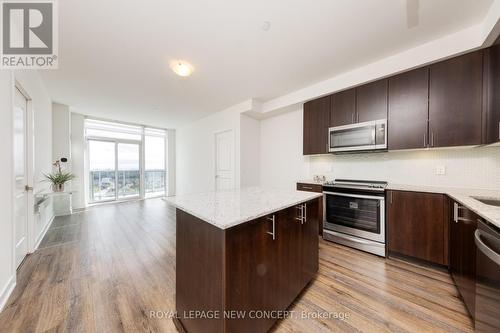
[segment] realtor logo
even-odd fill
[[[58,64],[57,49],[57,16],[55,0],[33,0],[28,2],[0,0],[1,6],[2,27],[1,56],[1,67],[13,69],[56,69]]]

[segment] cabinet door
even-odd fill
[[[428,78],[429,69],[426,67],[398,75],[389,79],[388,110],[388,140],[389,150],[425,148],[428,143],[428,89],[429,85]]]
[[[432,147],[439,147],[473,145],[481,144],[482,122],[482,96],[483,74],[483,51],[477,51],[430,66],[429,116],[429,122],[430,142]]]
[[[310,101],[304,104],[303,119],[303,155],[324,154],[328,152],[327,146],[328,142],[328,130],[330,111],[330,96]]]
[[[226,291],[226,310],[245,311],[253,311],[258,310],[271,311],[280,309],[280,291],[276,288],[279,274],[277,263],[277,239],[273,240],[272,235],[268,234],[272,229],[272,222],[265,217],[241,225],[226,231],[226,270],[225,275]],[[240,319],[231,319],[227,320],[226,332],[267,332],[274,323],[275,319],[251,319],[247,317]]]
[[[301,225],[301,261],[302,265],[301,284],[302,289],[316,274],[318,270],[319,260],[319,247],[318,230],[320,214],[319,213],[319,207],[322,199],[316,199],[305,204],[305,214],[306,218]]]
[[[363,122],[382,119],[387,119],[388,95],[388,79],[384,79],[364,85],[356,88],[356,102],[357,122]]]
[[[474,237],[475,230],[477,229],[477,221],[479,217],[474,213],[465,207],[454,201],[452,209],[454,207],[451,221],[450,248],[450,271],[457,287],[471,316],[474,317],[475,311],[475,297],[476,275],[476,247]]]
[[[485,53],[485,70],[484,74],[486,77],[485,88],[486,92],[485,97],[485,115],[483,123],[484,129],[484,143],[489,144],[500,141],[500,95],[498,92],[500,89],[500,45],[496,45],[484,51]]]
[[[277,306],[280,309],[286,309],[293,301],[301,289],[301,265],[300,257],[301,249],[301,226],[300,221],[295,218],[299,216],[299,211],[295,206],[275,213],[276,223],[277,264],[276,265],[278,273],[274,282]]]
[[[356,89],[351,89],[333,94],[331,98],[330,126],[330,127],[339,126],[355,123],[356,113]]]
[[[298,191],[302,191],[315,192],[322,193],[323,189],[322,190],[322,185],[315,184],[297,183],[296,187]],[[323,234],[323,200],[321,199],[318,204],[317,215],[317,219],[319,236]]]
[[[447,237],[444,224],[444,196],[439,194],[399,191],[389,191],[389,197],[387,207],[388,229],[388,246],[389,252],[397,253],[421,259],[426,261],[443,265],[447,263],[445,256],[445,237]]]

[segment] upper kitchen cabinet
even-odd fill
[[[391,77],[389,80],[388,106],[388,125],[389,129],[388,142],[388,150],[425,148],[428,144],[428,104],[429,88],[428,90],[429,69],[426,67]]]
[[[330,125],[331,127],[351,124],[355,122],[356,112],[356,89],[353,88],[348,90],[333,94],[331,97]]]
[[[460,146],[481,144],[482,134],[483,58],[483,51],[477,51],[465,55],[434,64],[430,68],[429,107],[429,121],[430,147]]]
[[[356,122],[358,123],[375,120],[383,119],[387,119],[388,93],[388,79],[384,79],[364,85],[356,88]]]
[[[489,144],[500,141],[500,94],[497,92],[500,91],[500,45],[497,45],[485,50],[484,58],[485,66],[485,87],[486,87],[484,95],[485,101],[485,115],[483,125],[484,125],[483,138],[484,143]]]
[[[324,154],[328,152],[327,146],[328,130],[330,119],[330,96],[324,97],[304,103],[303,118],[303,154],[305,155]]]

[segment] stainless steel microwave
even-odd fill
[[[375,150],[387,150],[387,119],[378,120],[329,128],[329,134],[328,138],[329,152],[335,153],[340,152],[368,151]]]

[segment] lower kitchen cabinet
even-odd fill
[[[296,189],[299,191],[303,191],[321,193],[323,192],[323,188],[321,184],[320,184],[319,184],[297,183]],[[322,198],[319,202],[318,207],[318,231],[319,235],[323,235],[323,201]]]
[[[452,202],[451,208],[452,210],[452,218],[450,224],[450,263],[449,268],[454,281],[471,316],[474,317],[475,311],[475,307],[476,267],[476,251],[475,238],[474,234],[477,227],[479,216],[457,202]]]
[[[448,265],[448,242],[447,201],[445,196],[441,194],[403,191],[392,191],[388,191],[387,210],[387,238],[389,255],[394,254],[399,254],[442,265]]]
[[[303,204],[292,207],[230,229],[226,232],[226,269],[225,280],[226,286],[225,305],[226,311],[283,311],[291,304],[298,294],[314,276],[318,269],[318,206],[320,198]],[[247,317],[241,318],[228,319],[226,323],[226,332],[265,332],[269,330],[277,318],[264,318],[257,320]]]

